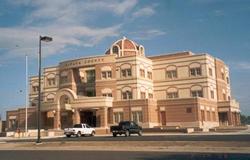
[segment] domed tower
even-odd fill
[[[143,56],[145,55],[144,51],[144,47],[141,45],[139,45],[133,41],[128,39],[125,37],[123,37],[123,38],[119,40],[112,44],[110,48],[105,54],[111,54],[109,55],[116,54],[118,58],[119,57],[122,57],[127,56],[138,55]]]

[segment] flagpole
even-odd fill
[[[26,83],[25,84],[26,88],[26,92],[24,93],[26,93],[25,98],[26,96],[25,101],[25,107],[26,105],[25,110],[25,136],[27,136],[28,126],[28,56],[27,55],[25,56],[26,62],[26,66],[25,64],[26,68]]]

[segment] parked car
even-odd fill
[[[119,134],[120,135],[124,134],[126,136],[130,136],[132,134],[139,134],[137,135],[142,136],[142,127],[135,123],[136,122],[130,121],[121,121],[118,126],[111,126],[110,129],[111,133],[112,131],[113,137],[115,137]]]
[[[72,137],[70,136],[74,135],[78,137],[81,137],[83,135],[87,135],[94,136],[95,134],[95,129],[90,127],[88,124],[76,124],[72,127],[74,128],[65,128],[64,130],[64,134],[68,137]]]

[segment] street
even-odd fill
[[[145,135],[141,136],[133,135],[129,137],[120,136],[116,137],[112,137],[111,135],[106,136],[102,136],[88,137],[90,136],[82,137],[71,137],[69,138],[65,137],[46,139],[42,139],[43,142],[58,142],[77,141],[225,141],[229,142],[232,141],[243,142],[250,141],[250,136],[249,134],[229,135],[196,135],[184,134],[182,135]],[[7,142],[33,142],[36,140],[34,139],[8,139],[4,141]]]
[[[250,155],[244,154],[221,154],[215,153],[217,154],[199,153],[180,153],[158,152],[138,152],[116,151],[117,152],[109,151],[55,151],[36,151],[24,150],[26,151],[20,150],[22,151],[0,151],[0,156],[2,160],[70,160],[101,160],[99,159],[106,160],[161,160],[184,160],[182,159],[189,160],[193,159],[206,160],[245,160],[250,159]]]

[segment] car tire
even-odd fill
[[[138,133],[139,136],[142,136],[142,132],[141,129]]]
[[[131,136],[130,135],[130,134],[128,130],[127,129],[125,133],[125,137]]]
[[[91,136],[94,136],[95,135],[95,131],[92,131]]]
[[[81,137],[81,133],[80,130],[77,134],[77,137]]]
[[[66,137],[70,138],[72,136],[70,135],[66,135]]]
[[[116,137],[118,135],[115,133],[113,133],[113,137]]]

